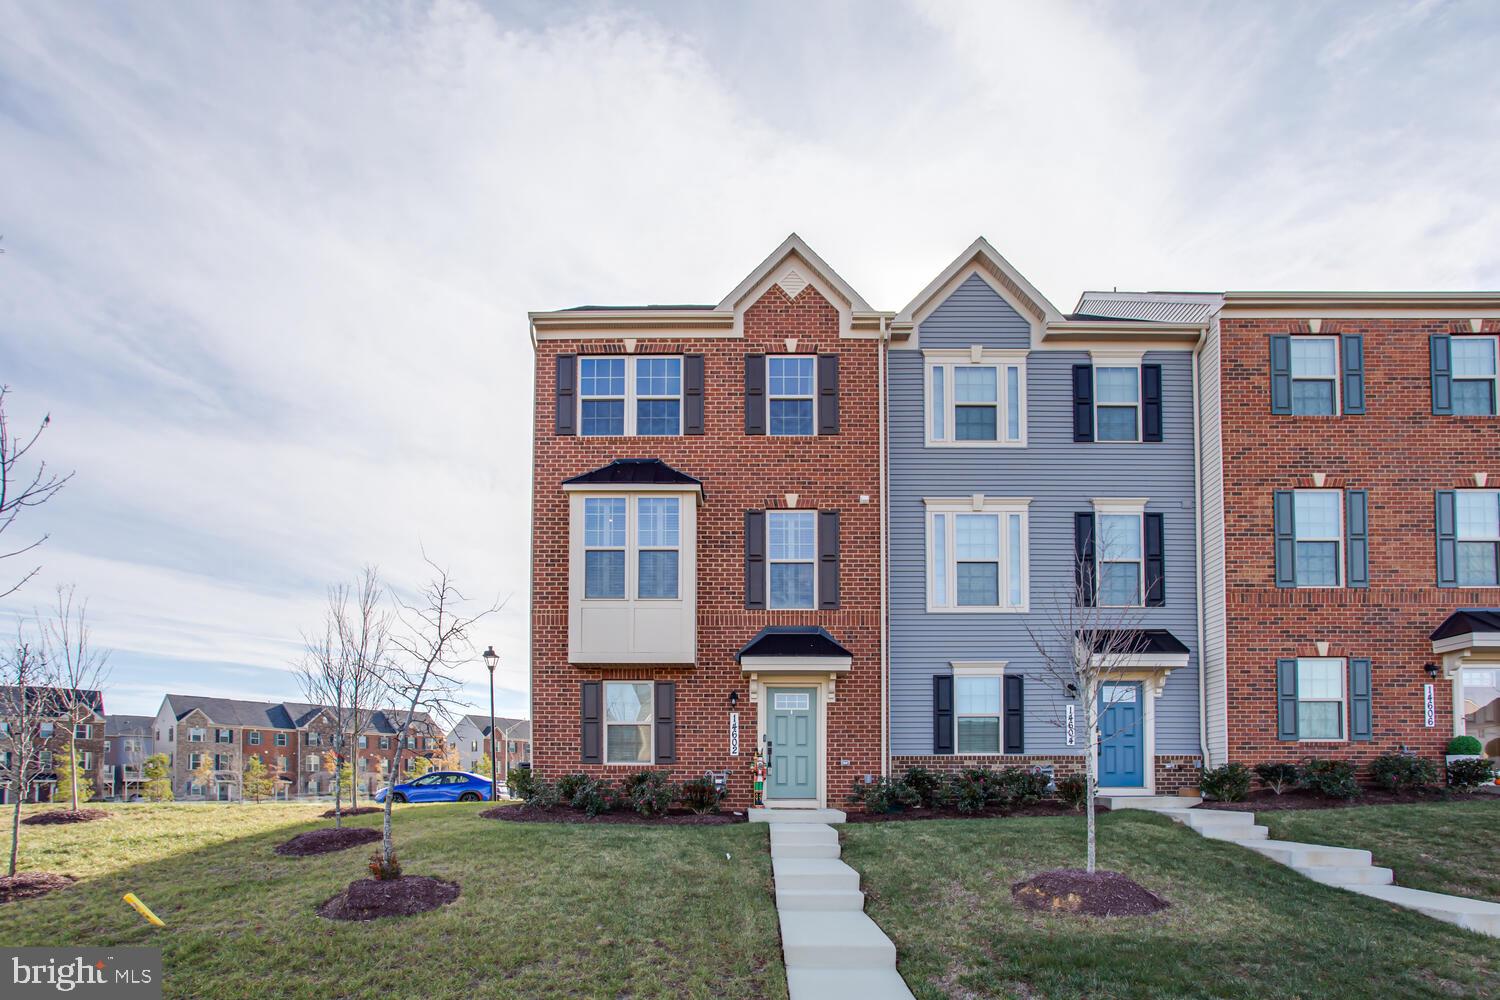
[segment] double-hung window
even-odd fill
[[[206,742],[206,729],[202,728],[190,728],[188,739],[193,742]]]
[[[1103,442],[1135,442],[1140,440],[1140,408],[1141,370],[1139,366],[1111,366],[1099,365],[1094,368],[1095,388],[1095,412],[1096,440]]]
[[[641,497],[637,499],[638,595],[641,599],[675,599],[679,598],[680,534],[680,498],[674,497]]]
[[[927,388],[927,444],[934,445],[1025,445],[1025,373],[1024,352],[935,350],[926,352]]]
[[[653,682],[604,682],[605,719],[605,764],[649,764],[652,760]]]
[[[811,609],[815,607],[815,566],[817,553],[816,536],[817,512],[808,510],[767,511],[769,609]]]
[[[284,747],[288,745],[287,733],[283,732],[277,732],[274,736],[274,745],[280,747]]]
[[[1453,414],[1478,415],[1492,415],[1496,414],[1497,342],[1495,337],[1456,336],[1451,339],[1452,392],[1452,410]]]
[[[585,572],[584,595],[586,599],[624,599],[626,595],[626,519],[627,497],[589,497],[584,500],[584,518]]]
[[[80,739],[87,739],[91,738],[91,726],[88,724],[77,724],[74,730],[75,738]]]
[[[681,587],[681,498],[676,496],[586,497],[584,501],[584,599],[624,600],[631,594],[632,580],[635,598],[678,600]],[[632,544],[629,520],[632,505],[634,509],[634,539]],[[629,572],[631,549],[634,553],[634,573]]]
[[[1099,511],[1098,516],[1098,602],[1100,606],[1133,607],[1142,605],[1143,557],[1143,516],[1140,512],[1118,513]]]
[[[1457,490],[1455,494],[1457,535],[1456,552],[1457,581],[1459,586],[1474,586],[1489,587],[1500,585],[1500,492],[1485,490]]]
[[[578,361],[579,433],[585,436],[675,436],[682,434],[682,358],[673,356],[609,357],[583,356]]]
[[[1027,584],[1027,500],[979,500],[978,504],[973,500],[928,500],[928,602],[930,610],[1017,611],[1025,609],[1030,595]]]
[[[258,731],[249,731],[247,741],[249,745],[256,746],[261,745],[262,739],[261,733]]]
[[[1338,339],[1334,337],[1306,336],[1292,336],[1290,340],[1290,360],[1292,413],[1298,415],[1333,415],[1338,413],[1339,394]]]
[[[954,690],[955,747],[958,754],[997,753],[1001,752],[1001,692],[1002,678],[1000,674],[974,675],[955,672]]]
[[[1295,582],[1297,587],[1338,587],[1342,585],[1343,549],[1343,493],[1339,490],[1296,490],[1293,497],[1295,537]]]
[[[233,743],[233,731],[230,729],[215,729],[215,743]]]
[[[1302,740],[1343,740],[1345,736],[1345,688],[1346,664],[1342,658],[1299,658],[1297,662],[1296,688],[1297,702],[1297,737]]]
[[[811,356],[782,356],[772,355],[767,358],[767,380],[768,432],[774,436],[810,436],[815,434],[816,359]]]

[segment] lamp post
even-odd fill
[[[499,656],[490,644],[482,655],[489,673],[490,689],[490,748],[492,788],[492,802],[498,798],[498,762],[496,750],[496,728],[494,704],[494,676],[499,660]]]

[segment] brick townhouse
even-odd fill
[[[67,689],[37,688],[30,690],[32,696],[44,699],[47,707],[40,724],[41,747],[39,764],[24,796],[24,801],[41,802],[52,801],[57,789],[57,767],[65,767],[70,746],[69,729],[74,725],[67,705],[71,700],[65,696]],[[81,691],[78,701],[87,706],[77,722],[76,747],[80,768],[93,784],[97,797],[112,795],[112,782],[105,766],[106,722],[103,695],[97,691]],[[0,718],[0,754],[8,755],[13,752],[5,747],[5,735],[15,720]],[[18,704],[15,688],[1,688],[0,704]],[[0,787],[0,804],[10,802],[11,789]],[[4,756],[2,766],[8,775],[10,756]]]
[[[716,305],[576,308],[530,314],[536,360],[533,492],[532,685],[535,766],[549,779],[576,770],[616,779],[634,768],[661,767],[680,779],[727,771],[728,803],[741,808],[750,802],[752,762],[757,746],[770,750],[769,805],[839,804],[855,783],[882,771],[880,345],[887,321],[794,234]]]

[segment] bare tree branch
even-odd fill
[[[43,645],[28,635],[25,622],[20,622],[13,644],[8,644],[0,660],[0,763],[0,775],[10,793],[13,802],[9,875],[16,874],[20,831],[21,804],[30,785],[42,771],[42,757],[48,743],[41,730],[42,723],[56,716],[58,707],[55,703],[56,672],[45,656]]]
[[[21,464],[50,423],[49,413],[28,439],[20,440],[13,436],[5,410],[5,399],[10,390],[8,386],[0,385],[0,535],[12,526],[23,509],[40,506],[52,498],[73,477],[71,472],[62,475],[49,471],[45,461],[40,461],[29,478],[21,473]],[[25,572],[20,581],[0,592],[0,598],[13,594],[38,573],[40,566]],[[42,544],[48,536],[44,534],[41,538],[20,548],[0,555],[0,560],[20,555]]]
[[[69,766],[77,768],[77,729],[89,715],[101,715],[102,699],[99,694],[108,679],[108,651],[93,648],[87,614],[87,599],[75,604],[75,585],[57,587],[55,614],[44,623],[43,639],[46,656],[55,669],[60,687],[58,697],[70,723],[69,740]],[[71,807],[75,812],[79,809],[78,780],[71,780]]]

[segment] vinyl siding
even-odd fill
[[[1203,555],[1203,611],[1204,627],[1202,659],[1204,673],[1207,752],[1210,765],[1220,765],[1228,758],[1226,660],[1224,509],[1220,401],[1220,340],[1219,319],[1215,316],[1200,352],[1199,368],[1201,499],[1201,512]]]
[[[1072,441],[1071,365],[1090,362],[1086,351],[1032,351],[1027,360],[1028,448],[932,448],[924,445],[923,358],[920,349],[894,349],[890,356],[890,662],[892,754],[932,753],[932,675],[949,671],[950,660],[1001,660],[1026,677],[1025,747],[1028,754],[1079,753],[1082,747],[1066,748],[1060,724],[1067,700],[1037,653],[1028,627],[1042,635],[1050,629],[1046,608],[1071,596],[1074,512],[1092,510],[1092,497],[1150,497],[1146,510],[1165,515],[1166,607],[1134,611],[1142,627],[1167,628],[1193,651],[1188,666],[1172,672],[1156,710],[1156,753],[1199,754],[1198,709],[1191,352],[1149,351],[1144,361],[1163,366],[1164,442],[1152,444],[1076,444]],[[1030,498],[1030,614],[927,613],[924,498],[976,494]],[[966,281],[920,325],[917,338],[922,348],[1028,347],[1031,325],[978,277]]]

